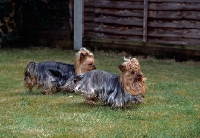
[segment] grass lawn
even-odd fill
[[[140,63],[142,71],[147,79],[148,90],[145,96],[145,102],[140,105],[131,105],[126,109],[122,109],[106,107],[100,102],[93,106],[85,104],[82,96],[72,93],[59,93],[52,95],[42,95],[39,90],[35,89],[30,93],[23,85],[23,72],[27,64],[31,61],[41,62],[44,61],[59,61],[74,64],[75,52],[71,51],[45,48],[30,48],[25,50],[19,49],[0,49],[0,125],[0,137],[5,138],[17,137],[21,138],[32,137],[43,137],[56,138],[65,137],[106,138],[140,138],[144,137],[159,138],[195,138],[200,137],[200,62],[176,62],[173,60],[160,60],[152,58],[143,59],[142,57],[137,57]],[[105,70],[117,74],[119,73],[117,65],[122,63],[124,54],[96,52],[94,52],[97,70]]]

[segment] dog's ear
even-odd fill
[[[80,53],[80,62],[82,62],[87,58],[88,54]]]
[[[126,71],[126,67],[123,65],[118,65],[118,68],[122,71],[120,72],[125,72]]]

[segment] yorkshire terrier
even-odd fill
[[[38,88],[43,88],[42,93],[45,94],[52,94],[54,90],[59,91],[58,85],[62,85],[66,83],[67,82],[69,83],[74,80],[74,76],[84,73],[88,71],[96,69],[95,65],[94,64],[94,56],[90,51],[85,48],[81,48],[76,54],[76,56],[75,65],[68,64],[60,62],[49,62],[51,61],[37,63],[33,62],[33,61],[28,64],[25,69],[24,74],[24,84],[31,92],[34,86]],[[55,81],[62,76],[63,80],[56,84],[55,86]],[[66,90],[72,91],[72,88],[67,89],[66,87]]]
[[[105,106],[106,105],[110,106],[123,108],[126,107],[129,102],[131,102],[135,104],[139,104],[143,102],[144,100],[144,95],[146,91],[146,83],[145,85],[146,78],[144,78],[143,74],[140,69],[140,65],[137,59],[135,58],[125,59],[125,62],[117,67],[120,69],[120,76],[114,75],[105,71],[93,70],[79,75],[75,77],[75,85],[74,89],[75,93],[82,94],[85,98],[86,103],[91,104],[95,103],[99,100],[103,102]]]

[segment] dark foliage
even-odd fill
[[[35,19],[41,28],[46,29],[50,29],[50,20],[48,19],[52,18],[52,11],[55,7],[55,6],[60,8],[58,9],[66,9],[66,1],[62,0],[58,2],[54,1],[57,4],[51,4],[50,0],[1,0],[0,3],[0,46],[7,47],[20,47],[20,45],[24,45],[21,43],[27,39],[25,34],[27,30],[23,29],[23,20],[24,18],[28,18],[30,17]],[[66,15],[67,11],[64,16],[70,16],[68,15],[70,14]]]

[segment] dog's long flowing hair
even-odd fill
[[[51,62],[49,61],[45,62],[38,63],[32,62],[30,62],[25,69],[25,86],[29,88],[30,90],[31,91],[35,85],[38,88],[43,88],[42,94],[48,94],[52,93],[53,90],[58,90],[54,84],[51,82],[56,81],[57,77],[63,76],[66,80],[75,75],[75,71],[74,66],[70,64],[66,64],[61,62]],[[61,81],[60,83],[62,83]],[[65,83],[64,81],[63,83]]]
[[[138,60],[134,58],[128,60],[128,59],[121,65],[119,65],[120,73],[121,71],[120,76],[115,75],[105,71],[95,70],[87,72],[84,74],[80,75],[75,78],[76,84],[74,85],[76,85],[74,89],[75,93],[83,94],[87,103],[92,104],[97,101],[100,100],[106,105],[117,107],[126,107],[129,102],[131,102],[137,104],[142,103],[144,99],[144,95],[146,91],[146,87],[145,83],[146,79],[143,76],[142,72],[140,70],[140,66]]]
[[[32,91],[33,87],[37,85],[37,88],[43,88],[42,94],[51,94],[53,90],[59,91],[59,86],[63,86],[66,82],[70,82],[74,80],[74,76],[79,74],[84,73],[90,70],[96,69],[95,65],[94,64],[94,57],[92,53],[88,50],[85,48],[81,48],[76,54],[76,56],[75,65],[68,64],[60,62],[49,62],[51,61],[37,63],[33,62],[33,61],[28,64],[25,69],[24,74],[24,83],[27,88],[31,91]],[[57,78],[61,78],[62,76],[62,81],[59,81],[59,83],[56,83],[57,85],[54,83],[59,79]],[[70,89],[65,89],[71,91],[72,91],[72,88],[68,88]]]

